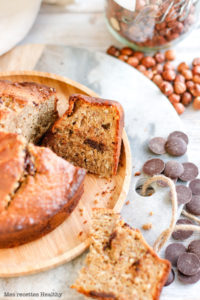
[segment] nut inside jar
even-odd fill
[[[106,14],[108,26],[111,31],[121,42],[140,50],[154,50],[171,46],[173,42],[180,40],[188,33],[195,23],[199,12],[199,0],[169,0],[136,0],[131,3],[135,3],[131,10],[125,8],[121,5],[119,5],[125,1],[117,0],[107,0]]]

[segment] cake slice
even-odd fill
[[[71,214],[78,203],[83,193],[83,183],[85,175],[85,170],[76,167],[59,157],[48,148],[39,147],[27,142],[23,136],[11,133],[0,132],[0,248],[5,248],[17,246],[34,240],[46,234],[54,229],[59,225]]]
[[[58,116],[56,106],[57,102],[56,93],[54,89],[50,87],[43,85],[31,82],[13,82],[4,80],[0,80],[0,131],[4,131],[14,133],[22,134],[28,141],[36,143],[40,140],[43,135],[55,121]]]
[[[124,124],[124,115],[122,107],[118,102],[101,99],[78,94],[74,94],[69,99],[69,107],[65,114],[57,121],[56,121],[51,130],[46,136],[43,141],[44,145],[49,147],[58,155],[73,163],[74,165],[82,167],[88,170],[89,172],[100,175],[102,177],[109,177],[116,174],[118,166],[121,147],[122,132]]]
[[[86,258],[85,265],[80,272],[78,278],[72,287],[86,296],[99,299],[135,300],[152,300],[159,299],[160,292],[168,277],[170,270],[170,263],[166,260],[160,259],[152,249],[145,241],[142,235],[138,230],[131,228],[121,220],[119,215],[110,210],[102,209],[94,210],[91,228],[91,236],[90,251]]]

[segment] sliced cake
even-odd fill
[[[76,206],[83,192],[83,182],[85,175],[85,170],[76,167],[59,157],[48,148],[40,147],[29,144],[23,136],[11,133],[0,132],[0,248],[11,247],[26,243],[42,236],[51,231],[64,221],[72,212]]]
[[[20,82],[20,83],[3,80],[0,80],[0,131],[4,131],[21,134],[26,137],[28,141],[32,142],[37,143],[43,135],[55,121],[58,118],[56,106],[57,100],[55,91],[53,88],[43,85],[31,82]]]
[[[108,209],[98,209],[94,210],[91,228],[91,236],[90,251],[86,258],[85,265],[80,272],[78,278],[72,288],[85,295],[96,299],[137,300],[152,300],[159,299],[160,292],[168,277],[170,270],[170,263],[166,260],[160,259],[152,249],[145,241],[142,235],[138,230],[131,228],[121,220],[119,215]]]
[[[74,94],[69,99],[69,107],[65,114],[57,121],[55,123],[50,131],[43,140],[44,145],[50,147],[55,153],[76,165],[87,169],[89,172],[100,175],[102,177],[109,177],[116,174],[118,166],[121,147],[122,132],[124,124],[124,115],[122,107],[118,102],[101,99],[78,94]]]

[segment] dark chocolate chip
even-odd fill
[[[161,137],[154,137],[156,138],[152,138],[149,142],[148,146],[151,152],[154,152],[152,153],[160,155],[166,153],[165,147],[166,139],[165,139]]]
[[[196,255],[192,253],[182,253],[179,257],[177,263],[177,267],[179,271],[183,274],[187,276],[189,276],[197,274],[200,270],[200,261],[197,255]]]
[[[168,141],[170,138],[179,137],[177,138],[181,138],[186,142],[184,143],[188,144],[189,140],[187,135],[184,133],[180,131],[176,131],[172,132],[168,137]]]
[[[188,247],[188,251],[197,255],[200,260],[200,239],[197,240],[194,240],[190,243]]]
[[[106,123],[108,124],[102,124],[101,126],[106,130],[108,130],[110,127],[110,123]]]
[[[178,278],[182,283],[187,284],[193,284],[199,281],[200,279],[200,271],[194,275],[190,276],[187,276],[178,271]]]
[[[160,159],[150,159],[152,160],[148,160],[144,165],[143,168],[143,172],[146,174],[151,176],[162,173],[165,167],[165,163]]]
[[[193,233],[193,231],[189,230],[176,230],[178,231],[174,231],[172,234],[172,237],[176,240],[184,240],[190,237]],[[191,224],[189,225],[193,224],[193,222],[187,219],[179,219],[176,224],[178,225],[179,224]]]
[[[194,179],[198,176],[198,169],[196,165],[190,162],[187,162],[182,164],[184,169],[184,172],[178,177],[183,181],[190,181]]]
[[[166,142],[165,146],[165,150],[166,148],[167,153],[173,156],[182,156],[187,150],[187,145],[183,139],[176,137],[172,138],[171,138]]]
[[[95,149],[99,152],[103,152],[105,147],[106,146],[102,143],[98,143],[98,142],[91,139],[85,139],[84,144],[86,144],[90,146],[91,148]]]
[[[191,200],[190,202],[186,204],[186,207],[187,211],[195,215],[199,216],[200,214],[200,195],[193,195]]]
[[[176,266],[177,264],[178,257],[183,253],[186,252],[186,247],[180,243],[174,243],[170,244],[166,249],[165,252],[165,258],[170,261],[173,266]]]
[[[116,238],[117,234],[117,232],[115,231],[113,232],[112,232],[107,243],[104,245],[103,250],[105,251],[107,249],[111,249],[112,244],[112,240]]]
[[[200,179],[195,179],[191,181],[189,185],[190,189],[192,190],[192,194],[195,195],[200,195]]]
[[[34,175],[35,173],[35,167],[33,162],[31,156],[27,150],[24,162],[24,170],[30,175]]]
[[[171,269],[170,273],[166,282],[164,286],[169,286],[172,282],[173,284],[173,282],[175,278],[175,273],[173,269]]]
[[[190,188],[187,187],[183,185],[178,185],[176,186],[177,198],[179,206],[181,204],[185,204],[190,202],[192,198],[192,193],[190,189]]]
[[[164,175],[173,179],[176,179],[177,178],[183,173],[184,169],[182,164],[176,161],[168,161],[165,166]]]

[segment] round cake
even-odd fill
[[[85,176],[85,170],[74,166],[65,160],[59,157],[50,150],[44,147],[39,147],[27,142],[25,138],[14,133],[0,132],[0,233],[0,248],[14,247],[34,240],[46,234],[54,229],[64,221],[75,208],[83,192],[83,183]]]

